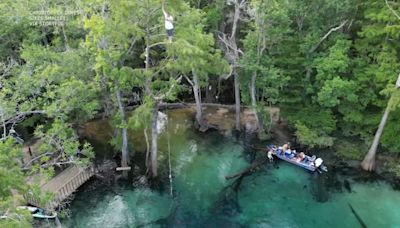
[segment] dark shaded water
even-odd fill
[[[322,179],[305,170],[283,162],[278,162],[276,166],[267,163],[251,175],[243,178],[240,183],[234,180],[225,181],[225,176],[233,174],[248,166],[248,155],[241,140],[223,137],[217,133],[210,133],[206,135],[199,135],[192,131],[190,122],[184,113],[170,112],[170,121],[165,133],[161,135],[159,161],[165,174],[168,167],[168,150],[167,143],[169,137],[171,144],[171,155],[174,196],[170,195],[168,180],[164,182],[164,190],[159,191],[144,187],[134,187],[133,182],[119,182],[112,186],[103,185],[97,181],[88,182],[77,194],[70,208],[72,213],[70,218],[62,220],[63,226],[68,227],[361,227],[348,205],[352,206],[368,227],[400,227],[400,194],[384,182],[358,183],[348,176],[338,176],[336,181],[343,183],[346,179],[351,189],[351,193],[345,188],[326,189]],[[137,144],[144,140],[136,139]],[[327,202],[318,202],[321,198]]]

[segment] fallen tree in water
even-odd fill
[[[367,228],[366,224],[364,222],[355,210],[349,202],[348,204],[352,212],[361,226],[363,228]]]
[[[251,173],[257,169],[260,166],[264,164],[269,160],[266,155],[266,154],[261,154],[261,156],[254,161],[251,165],[239,172],[235,174],[227,176],[225,176],[225,179],[228,180],[238,177],[240,177],[240,178]],[[257,151],[263,152],[265,153],[269,150],[267,148],[263,148],[251,146],[250,147]]]
[[[260,166],[264,164],[265,164],[268,159],[266,157],[262,157],[258,159],[249,166],[241,171],[235,174],[229,176],[225,176],[226,181],[227,180],[232,179],[238,177],[240,178],[251,173],[255,170]]]
[[[220,214],[232,216],[237,214],[241,212],[241,209],[238,200],[238,192],[241,184],[244,178],[248,173],[244,173],[244,174],[239,176],[239,178],[235,179],[232,184],[229,185],[223,188],[219,193],[217,199],[214,203],[212,207],[210,209],[211,214]]]

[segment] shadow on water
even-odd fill
[[[326,202],[329,200],[329,194],[326,183],[327,179],[327,178],[326,174],[323,173],[313,172],[311,178],[311,189],[313,196],[316,201],[321,203]]]

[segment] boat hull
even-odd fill
[[[290,163],[305,169],[313,172],[317,170],[318,170],[318,168],[314,166],[312,162],[298,162],[293,159],[288,157],[283,153],[276,153],[273,149],[274,145],[270,145],[272,146],[268,146],[269,149],[274,151],[273,155],[274,155],[282,160],[286,161]],[[310,161],[310,157],[306,155],[308,161],[309,159]]]
[[[42,219],[54,219],[58,216],[57,215],[55,212],[50,215],[38,214],[33,214],[31,215],[35,218]]]
[[[28,206],[20,206],[16,208],[19,210],[28,210],[32,215],[32,217],[40,219],[55,219],[57,217],[57,213],[55,212],[54,212],[50,214],[46,214],[44,210],[40,208],[36,207]]]

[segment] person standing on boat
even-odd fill
[[[281,151],[282,149],[282,155],[284,155],[291,154],[290,145],[289,141],[288,143],[286,143],[283,145]]]
[[[163,2],[162,9],[164,15],[165,23],[165,28],[167,32],[168,38],[169,43],[172,43],[172,39],[174,35],[173,17],[167,11],[166,12],[164,8],[164,4]]]

